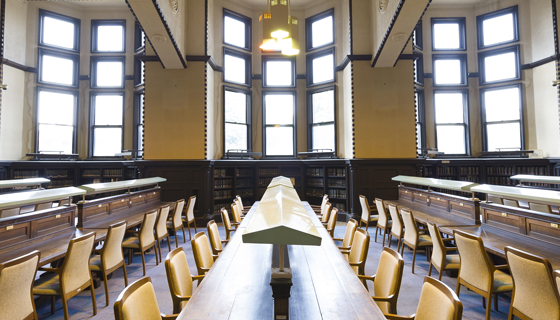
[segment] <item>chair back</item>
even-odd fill
[[[365,221],[369,221],[370,213],[369,205],[366,197],[362,195],[359,195],[360,203],[362,208],[361,219],[361,220]]]
[[[241,208],[242,211],[244,207],[241,197],[238,195],[236,195],[236,199],[238,200],[240,208]]]
[[[551,206],[546,204],[542,204],[529,202],[529,206],[530,210],[538,211],[541,212],[551,214],[553,213],[552,210]]]
[[[40,258],[40,252],[36,250],[28,254],[6,262],[0,265],[0,311],[1,309],[0,320],[21,319],[27,319],[32,315],[32,319],[37,319],[32,290],[35,276]]]
[[[322,213],[325,206],[329,201],[329,197],[328,194],[325,194],[323,197],[320,208]]]
[[[504,205],[503,200],[501,197],[489,194],[487,196],[487,201],[490,201],[494,203],[495,204],[500,204]]]
[[[213,261],[212,251],[210,247],[208,239],[205,233],[202,231],[195,235],[191,241],[191,243],[193,254],[198,271],[198,275],[204,275],[206,271],[201,270],[203,269],[209,269],[212,267],[214,260]]]
[[[462,320],[463,306],[455,292],[442,282],[431,277],[425,277],[416,313],[415,320],[432,320],[436,319],[440,320]]]
[[[400,238],[401,237],[403,236],[403,221],[398,211],[398,207],[395,204],[391,203],[388,206],[393,225],[392,224],[391,233],[393,234]]]
[[[430,236],[432,240],[433,245],[433,249],[432,253],[431,260],[438,268],[442,268],[444,264],[445,256],[446,258],[445,248],[438,226],[428,220],[428,227]]]
[[[376,198],[375,197],[375,202],[378,214],[379,215],[377,224],[382,227],[386,227],[387,226],[388,218],[385,208],[384,202],[382,199]]]
[[[416,224],[415,219],[410,209],[406,208],[401,208],[400,210],[403,222],[405,227],[404,236],[404,240],[408,243],[416,245],[417,244],[419,232]]]
[[[166,225],[169,214],[170,206],[168,205],[164,205],[166,206],[161,207],[157,218],[155,230],[156,231],[156,235],[158,239],[166,235],[168,231],[167,232],[167,227]]]
[[[155,241],[154,234],[154,230],[155,224],[157,217],[158,213],[157,209],[149,212],[145,213],[140,232],[139,237],[140,245],[143,247],[153,243]]]
[[[182,224],[182,214],[185,204],[185,200],[183,199],[179,199],[181,200],[176,201],[175,209],[172,217],[173,225],[174,229],[179,228]]]
[[[171,251],[167,256],[165,262],[165,267],[168,283],[174,306],[178,304],[181,310],[186,305],[187,301],[176,299],[179,297],[191,296],[193,292],[193,281],[185,253],[182,246]]]
[[[161,320],[162,318],[153,286],[150,277],[143,277],[131,284],[123,290],[115,302],[114,307],[115,320],[135,319],[152,320]]]
[[[553,276],[551,263],[546,259],[514,248],[506,245],[505,252],[514,285],[511,306],[530,319],[560,319],[560,302],[556,286]]]
[[[36,204],[34,210],[34,211],[38,211],[52,208],[52,202],[46,202],[44,203]]]
[[[186,218],[187,218],[187,222],[191,222],[195,219],[194,214],[194,208],[196,201],[196,196],[191,196],[189,199],[187,207]]]
[[[553,274],[555,281],[557,289],[557,292],[560,296],[560,270],[555,270],[553,273]]]
[[[222,221],[226,232],[226,239],[229,239],[232,229],[231,222],[229,218],[229,214],[227,210],[225,208],[221,208],[220,212],[221,212]]]
[[[329,202],[327,202],[324,207],[324,208],[321,213],[322,214],[321,218],[321,222],[328,223],[328,221],[332,211],[332,204]]]
[[[89,258],[92,252],[95,240],[95,232],[91,232],[80,237],[70,240],[68,247],[67,252],[62,268],[61,276],[60,277],[62,294],[67,294],[80,288],[85,284],[91,281],[91,274],[89,264]]]
[[[400,289],[404,267],[404,261],[399,253],[387,247],[383,247],[375,278],[374,287],[374,296],[387,298],[393,296],[396,303]],[[391,307],[389,302],[380,301],[376,301],[379,307],[384,314],[391,313]]]
[[[15,216],[20,214],[21,208],[19,207],[15,208],[7,209],[0,211],[0,218]]]
[[[482,239],[470,234],[460,231],[454,230],[454,236],[460,258],[460,262],[459,277],[471,285],[485,292],[489,292],[491,289],[493,276],[491,272],[490,262],[484,247]]]
[[[103,249],[102,258],[104,266],[102,267],[106,270],[109,270],[124,261],[124,259],[122,247],[122,243],[126,232],[127,226],[126,220],[118,223],[109,226]]]
[[[519,203],[518,200],[507,199],[503,199],[503,204],[507,206],[515,207],[519,207]]]
[[[223,249],[221,239],[219,233],[218,227],[215,221],[214,220],[210,220],[207,225],[208,235],[213,253],[217,254]]]
[[[347,224],[345,234],[342,241],[342,247],[346,247],[347,248],[352,246],[354,237],[358,224],[358,222],[354,219],[349,219],[349,220]]]
[[[331,211],[329,219],[327,225],[327,230],[331,236],[332,237],[334,237],[334,232],[336,225],[338,214],[338,208],[332,208]]]
[[[237,196],[236,199],[238,201],[233,202],[237,205],[238,211],[240,214],[240,216],[243,212],[243,205],[240,199],[241,198]]]
[[[354,237],[353,243],[348,256],[348,263],[361,263],[361,266],[351,266],[351,267],[357,275],[363,275],[365,264],[369,248],[369,241],[370,236],[366,231],[360,228],[357,228]]]
[[[232,215],[234,222],[239,223],[241,223],[242,219],[241,218],[241,213],[237,204],[237,202],[235,199],[234,201],[231,205]]]

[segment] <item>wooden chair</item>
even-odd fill
[[[127,226],[126,221],[123,221],[109,226],[108,232],[102,248],[94,250],[92,251],[98,255],[94,255],[89,259],[90,269],[93,271],[101,273],[103,277],[106,299],[106,306],[109,306],[109,293],[107,276],[121,267],[123,268],[125,287],[128,286],[128,282],[125,262],[122,247],[122,243],[126,232]]]
[[[191,196],[189,199],[187,206],[186,214],[183,220],[186,224],[188,229],[189,234],[189,238],[192,239],[191,236],[191,224],[194,224],[194,229],[196,234],[197,233],[197,229],[196,222],[194,214],[194,208],[196,201],[196,196]],[[183,228],[183,234],[184,232],[184,226]]]
[[[432,268],[433,266],[439,273],[438,280],[441,280],[443,271],[448,270],[458,270],[460,265],[460,259],[459,254],[448,254],[449,251],[455,251],[458,249],[455,247],[449,247],[445,246],[444,241],[453,241],[455,238],[447,238],[443,239],[439,230],[438,226],[433,223],[429,221],[428,224],[428,229],[432,240],[433,246],[433,250],[431,255],[431,259],[429,269],[428,276],[431,276]]]
[[[181,247],[169,252],[165,261],[165,267],[168,283],[173,303],[173,313],[180,313],[194,292],[193,285],[194,280],[198,280],[200,282],[205,276],[196,276],[192,275],[183,248]]]
[[[379,217],[378,215],[372,215],[371,213],[372,209],[369,205],[366,197],[362,195],[359,195],[360,203],[361,203],[362,211],[361,218],[359,226],[360,228],[362,225],[362,223],[364,223],[366,228],[364,229],[367,231],[370,222],[377,222]]]
[[[487,201],[489,201],[495,204],[499,204],[503,205],[503,199],[501,197],[493,195],[488,194],[487,197]]]
[[[210,269],[218,256],[213,254],[209,244],[208,238],[204,232],[200,232],[195,235],[191,241],[191,244],[195,263],[197,267],[198,275],[202,276],[206,274]]]
[[[19,207],[15,208],[7,209],[0,211],[0,218],[15,216],[19,215],[21,211],[21,208]]]
[[[239,208],[240,208],[243,215],[245,215],[251,208],[251,206],[244,206],[242,200],[242,198],[238,195],[236,195],[236,199],[238,200]]]
[[[58,205],[58,207],[64,206],[68,206],[72,204],[72,202],[71,198],[67,198],[59,200]]]
[[[508,319],[513,319],[514,316],[524,320],[535,319],[560,319],[560,299],[553,276],[551,263],[546,259],[514,248],[506,245],[505,250],[506,257],[513,280],[513,291]]]
[[[490,320],[492,294],[495,298],[495,309],[498,310],[498,304],[497,293],[508,292],[513,291],[513,282],[511,276],[501,271],[508,269],[507,265],[494,266],[490,261],[485,249],[482,239],[470,234],[456,230],[454,230],[455,241],[460,255],[460,265],[456,291],[458,297],[460,292],[460,286],[463,285],[483,297],[483,304],[486,308],[486,320]]]
[[[375,243],[377,240],[377,236],[379,229],[383,229],[383,239],[382,246],[386,245],[385,244],[385,238],[387,234],[388,231],[390,235],[391,226],[392,227],[393,222],[389,220],[387,213],[385,209],[385,205],[383,200],[375,197],[375,201],[376,207],[378,214],[378,221],[376,226]]]
[[[322,211],[326,203],[329,202],[329,198],[327,194],[326,193],[323,197],[321,204],[322,205],[310,205],[312,209],[316,214],[320,216],[322,213]]]
[[[185,203],[185,199],[181,199],[176,202],[176,204],[174,212],[171,218],[171,221],[167,221],[166,225],[168,230],[173,230],[175,238],[176,248],[178,247],[178,238],[177,231],[182,229],[184,243],[186,243],[186,238],[184,226],[183,224],[182,213]],[[189,198],[189,202],[190,204],[190,200]]]
[[[169,204],[164,206],[160,207],[158,217],[156,221],[155,230],[155,236],[157,243],[157,249],[159,252],[159,258],[160,264],[162,261],[161,242],[167,237],[168,249],[170,252],[171,250],[169,233],[167,227],[167,222],[170,208]]]
[[[237,229],[242,221],[241,214],[238,207],[236,202],[233,202],[231,205],[231,209],[233,220],[231,223],[234,228]]]
[[[160,311],[153,286],[150,277],[144,277],[132,283],[121,292],[114,304],[114,312],[115,320],[135,319],[150,320],[173,320],[177,318],[178,314],[170,315],[164,315],[160,313]]]
[[[38,211],[42,210],[51,209],[52,207],[52,202],[47,202],[43,203],[35,204],[34,210],[32,211]]]
[[[557,289],[558,294],[560,295],[560,270],[555,270],[553,273],[553,274],[555,281]]]
[[[519,203],[518,200],[507,199],[503,199],[503,204],[507,206],[513,207],[517,207],[517,208],[519,207]]]
[[[65,320],[69,320],[67,301],[87,288],[90,287],[91,296],[93,308],[93,316],[97,314],[95,295],[93,281],[89,264],[89,259],[92,252],[95,240],[95,233],[91,232],[80,237],[70,240],[66,256],[62,265],[60,268],[40,268],[41,271],[48,271],[35,284],[33,290],[33,295],[41,295],[52,296],[51,305],[51,315],[54,314],[54,302],[55,296],[61,296]]]
[[[38,319],[33,297],[33,284],[36,274],[40,258],[40,252],[36,250],[30,253],[4,263],[0,265],[0,311],[0,320],[20,319],[29,320]]]
[[[363,275],[365,270],[365,265],[367,258],[369,247],[370,236],[364,229],[358,228],[355,233],[354,238],[351,249],[348,254],[348,261],[351,267],[358,276]],[[367,288],[367,285],[362,278],[362,281]]]
[[[402,280],[402,278],[404,267],[404,261],[401,255],[392,249],[385,247],[383,247],[376,274],[372,276],[357,276],[363,280],[369,280],[374,282],[374,296],[371,297],[375,300],[379,307],[384,314],[390,313],[395,314],[397,313],[397,302]]]
[[[551,206],[546,204],[542,204],[529,202],[529,209],[532,210],[550,214],[554,213],[553,212]]]
[[[321,216],[320,220],[324,227],[325,226],[328,224],[328,223],[330,216],[332,212],[333,208],[332,204],[329,202],[327,202],[321,215]]]
[[[411,316],[401,316],[394,314],[385,314],[385,317],[390,320],[412,319],[419,320],[433,320],[437,319],[456,320],[462,320],[463,306],[455,293],[446,285],[442,282],[430,277],[425,277],[417,309],[415,314]]]
[[[401,256],[404,252],[405,245],[409,246],[413,251],[412,269],[412,273],[414,273],[416,253],[419,248],[426,248],[427,252],[432,246],[432,240],[429,235],[421,234],[420,230],[417,225],[413,215],[411,211],[406,208],[401,208],[401,215],[405,226],[405,230],[404,234],[403,243],[401,250]]]
[[[334,241],[341,241],[343,245],[338,247],[342,252],[345,256],[347,259],[347,254],[348,254],[351,248],[358,223],[355,219],[350,219],[347,224],[345,234],[343,238],[342,239],[338,238],[333,238]]]
[[[397,247],[397,252],[399,252],[402,244],[402,240],[404,233],[404,224],[400,213],[399,212],[399,208],[394,204],[392,203],[388,205],[390,215],[392,220],[392,224],[391,231],[389,235],[389,241],[388,239],[389,245],[387,246],[391,247],[391,241],[393,235],[398,240]]]
[[[224,227],[226,236],[226,240],[230,240],[231,234],[231,232],[235,231],[235,228],[233,228],[230,220],[228,211],[224,208],[220,209],[222,220]]]
[[[332,238],[334,238],[334,233],[337,221],[338,215],[338,208],[332,208],[328,222],[326,228],[327,231],[331,237]]]
[[[219,233],[218,227],[215,221],[213,220],[212,220],[208,222],[207,226],[208,234],[212,250],[214,255],[218,255],[222,252],[223,248],[223,246],[227,244],[229,240],[221,240]]]
[[[142,224],[141,228],[137,236],[130,236],[125,238],[122,244],[123,248],[129,249],[129,255],[128,264],[130,265],[132,261],[133,250],[136,249],[140,251],[142,260],[143,272],[144,277],[146,273],[144,252],[148,250],[153,247],[155,247],[154,254],[155,254],[156,266],[160,263],[158,262],[157,249],[157,245],[156,240],[154,236],[154,228],[158,213],[157,209],[149,212],[145,213]]]

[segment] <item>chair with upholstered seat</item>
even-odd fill
[[[454,292],[446,285],[440,281],[430,277],[425,277],[417,309],[415,314],[411,316],[401,316],[394,314],[385,314],[385,317],[390,320],[402,320],[406,319],[425,320],[462,320],[463,305]]]
[[[23,319],[25,320],[38,319],[34,302],[32,290],[33,290],[33,284],[40,258],[40,252],[36,250],[28,254],[6,262],[0,265],[0,320]]]
[[[131,264],[132,260],[133,250],[136,249],[140,251],[142,261],[143,273],[144,277],[146,273],[145,262],[145,257],[144,253],[151,248],[157,246],[156,240],[154,234],[154,228],[158,213],[156,209],[154,211],[148,212],[144,214],[142,225],[140,230],[136,236],[130,236],[125,238],[122,244],[123,248],[129,249],[129,255],[128,264]],[[157,250],[154,250],[156,265],[160,264],[158,261]]]
[[[222,252],[223,248],[223,246],[227,244],[229,240],[221,240],[219,233],[218,227],[215,221],[214,220],[210,220],[207,225],[208,235],[213,253],[213,254],[218,255]]]
[[[333,238],[334,241],[338,241],[342,242],[342,245],[338,247],[342,252],[347,254],[350,250],[353,242],[355,232],[356,232],[357,227],[358,223],[357,221],[353,219],[349,219],[348,223],[347,224],[345,234],[343,238]],[[344,256],[347,258],[347,255]]]
[[[487,201],[489,201],[495,204],[500,204],[504,205],[503,200],[501,197],[489,194],[487,196]]]
[[[182,213],[185,203],[185,199],[181,199],[176,202],[175,209],[170,221],[167,221],[166,226],[168,230],[173,230],[175,238],[176,248],[178,247],[178,235],[177,231],[182,229],[184,243],[186,243],[186,238],[184,226],[183,224]],[[190,204],[190,198],[189,201]]]
[[[243,216],[248,213],[249,209],[250,211],[251,206],[244,206],[242,200],[242,198],[238,195],[236,195],[236,198],[238,202],[238,205],[240,209]]]
[[[195,263],[197,267],[198,275],[205,275],[209,271],[212,266],[214,262],[218,257],[218,255],[214,255],[211,248],[209,244],[209,240],[204,232],[200,232],[195,235],[191,241],[191,244]]]
[[[390,235],[390,232],[393,222],[389,220],[387,213],[385,209],[385,204],[383,200],[378,198],[374,199],[376,206],[376,207],[378,214],[378,219],[376,227],[375,242],[377,241],[377,235],[379,230],[379,234],[380,232],[379,228],[383,230],[383,239],[382,246],[386,245],[385,244],[385,239],[388,231]]]
[[[379,217],[378,215],[373,215],[372,216],[371,211],[376,209],[371,206],[370,207],[366,197],[362,195],[359,195],[360,202],[362,209],[361,218],[359,226],[360,228],[364,222],[366,232],[371,222],[377,222]]]
[[[233,221],[231,223],[235,229],[237,229],[242,221],[241,213],[239,210],[239,208],[236,201],[234,201],[231,205],[231,209]]]
[[[231,232],[235,232],[235,228],[233,228],[231,222],[229,218],[229,214],[227,210],[225,208],[221,208],[220,212],[221,214],[222,220],[224,227],[226,236],[226,240],[229,240],[231,236]]]
[[[150,277],[143,277],[126,287],[120,294],[114,304],[114,314],[115,320],[139,319],[146,320],[173,320],[177,318],[178,314],[170,315],[164,315],[160,313],[160,311],[154,289]]]
[[[523,319],[560,319],[560,299],[554,282],[551,263],[546,259],[514,248],[506,245],[505,250],[506,257],[513,280],[513,291],[509,315],[509,319],[513,319],[513,316]]]
[[[322,205],[310,205],[313,210],[318,216],[320,219],[320,215],[322,214],[322,211],[326,203],[329,202],[329,198],[327,194],[326,193],[323,197],[321,204]]]
[[[107,276],[115,271],[122,266],[124,275],[125,287],[128,285],[128,282],[125,262],[122,248],[122,244],[126,231],[127,226],[126,221],[123,221],[109,226],[106,238],[103,247],[92,251],[98,254],[90,257],[89,264],[92,271],[101,273],[103,277],[106,299],[106,306],[109,306],[109,293]]]
[[[194,290],[193,287],[193,282],[196,280],[201,281],[205,276],[195,276],[191,274],[185,253],[182,247],[175,249],[168,254],[165,261],[165,268],[169,287],[173,303],[173,313],[180,313],[192,295]]]
[[[495,298],[495,309],[498,310],[497,299],[497,293],[511,292],[513,289],[513,282],[511,276],[502,271],[508,269],[508,265],[495,266],[491,263],[481,238],[458,230],[454,230],[454,236],[460,257],[460,266],[458,275],[456,292],[458,297],[460,292],[460,286],[463,285],[483,297],[483,304],[486,308],[486,320],[490,320],[492,294]]]
[[[325,226],[328,224],[328,223],[330,216],[332,212],[333,208],[332,204],[329,202],[327,202],[324,207],[323,211],[320,217],[320,220],[324,227]]]
[[[44,295],[52,297],[51,304],[51,314],[54,314],[54,300],[55,296],[61,296],[62,300],[64,316],[65,320],[69,320],[67,301],[89,287],[91,295],[94,317],[97,313],[95,295],[93,281],[89,264],[89,259],[92,252],[95,240],[95,233],[91,232],[80,237],[70,240],[64,262],[60,268],[40,268],[41,271],[48,271],[38,279],[34,285],[33,292],[34,295]]]
[[[338,215],[338,208],[332,208],[326,228],[327,231],[331,237],[332,238],[334,238],[334,233],[337,221]]]
[[[515,207],[519,207],[519,202],[518,200],[508,199],[503,199],[503,204],[506,206]]]
[[[458,254],[448,254],[448,252],[457,250],[457,247],[449,247],[445,246],[444,241],[453,241],[453,238],[447,238],[443,239],[439,230],[438,226],[433,223],[429,221],[428,224],[428,229],[432,240],[433,246],[428,274],[430,277],[432,272],[432,266],[439,272],[438,280],[441,280],[443,271],[448,270],[458,270],[460,265],[460,258]]]
[[[529,202],[529,206],[530,210],[538,211],[541,212],[551,214],[553,213],[551,206],[546,204],[541,204],[537,203]]]
[[[365,270],[365,266],[367,258],[369,247],[370,236],[364,229],[358,228],[354,234],[354,238],[351,249],[348,254],[348,261],[351,267],[358,276],[364,275]],[[365,280],[362,279],[362,281],[367,287],[367,284],[365,284]]]
[[[398,240],[397,247],[397,252],[399,252],[402,244],[402,240],[404,233],[404,224],[401,216],[399,212],[399,208],[395,204],[391,203],[387,206],[392,220],[392,225],[391,230],[388,241],[389,242],[388,246],[391,247],[391,241],[393,235]]]
[[[155,230],[155,236],[157,243],[157,249],[159,252],[159,259],[160,263],[162,262],[161,243],[163,240],[167,238],[168,250],[171,251],[170,240],[169,233],[167,227],[167,222],[170,208],[169,204],[164,206],[160,207],[158,217],[156,221]]]
[[[402,208],[400,211],[405,226],[405,230],[403,240],[403,244],[401,250],[401,256],[404,252],[405,245],[409,246],[413,251],[412,269],[412,273],[414,273],[415,263],[416,254],[418,249],[423,248],[427,249],[428,252],[432,245],[432,240],[430,236],[425,234],[421,234],[420,230],[417,225],[414,217],[411,211],[406,208]]]
[[[371,297],[375,300],[381,310],[384,314],[388,313],[397,314],[397,302],[402,280],[402,278],[404,267],[404,261],[401,255],[392,249],[385,247],[383,247],[376,274],[372,276],[359,276],[360,279],[365,280],[371,280],[374,284],[374,296]]]
[[[6,209],[0,211],[0,218],[15,216],[19,215],[21,212],[21,208],[19,207],[16,208]]]
[[[47,202],[43,203],[35,204],[34,211],[37,211],[44,210],[52,208],[52,202]]]
[[[183,218],[183,222],[185,222],[187,226],[189,234],[189,238],[192,239],[191,236],[191,224],[195,225],[194,226],[195,233],[197,233],[197,229],[196,222],[194,214],[194,209],[196,201],[196,196],[191,196],[187,204],[186,209],[186,213],[184,217]],[[183,234],[184,232],[184,226],[183,228]]]

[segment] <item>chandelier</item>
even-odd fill
[[[290,14],[290,0],[267,0],[267,10],[259,18],[263,32],[263,41],[260,48],[265,51],[281,51],[282,54],[287,55],[295,55],[299,53],[299,37],[298,18]]]

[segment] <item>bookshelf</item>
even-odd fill
[[[319,205],[321,202],[324,194],[328,194],[329,200],[333,206],[338,208],[340,212],[347,212],[347,172],[345,166],[338,166],[334,167],[327,164],[323,164],[321,165],[313,165],[305,168],[305,193],[306,199],[310,204]]]
[[[215,214],[219,214],[220,210],[225,207],[227,211],[231,213],[231,205],[235,197],[238,195],[243,199],[243,206],[251,206],[255,201],[255,181],[254,168],[250,167],[236,166],[235,165],[230,167],[214,167],[213,172],[213,211]]]

